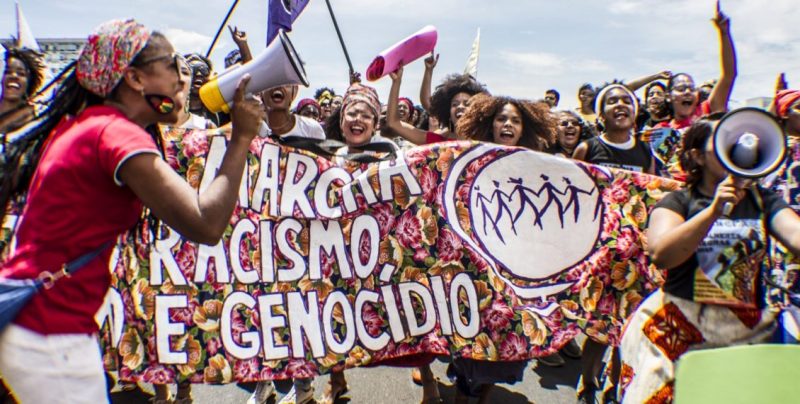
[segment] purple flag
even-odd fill
[[[278,30],[282,29],[287,32],[292,30],[292,24],[298,17],[310,1],[308,0],[268,0],[267,46],[278,34]]]

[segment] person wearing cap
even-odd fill
[[[52,102],[42,114],[40,124],[15,142],[0,170],[1,206],[26,194],[24,217],[17,230],[17,247],[0,269],[0,277],[10,279],[32,279],[43,276],[54,282],[35,295],[0,334],[0,372],[19,403],[67,402],[72,403],[109,402],[97,334],[99,329],[94,319],[110,285],[108,263],[115,239],[143,219],[143,207],[149,208],[144,218],[157,229],[161,221],[192,241],[209,244],[218,242],[229,222],[235,205],[250,142],[256,136],[263,113],[257,101],[244,101],[244,89],[250,78],[244,78],[239,85],[234,102],[232,135],[219,171],[209,187],[199,194],[163,160],[157,123],[175,123],[186,101],[184,61],[165,37],[130,19],[105,22],[89,37],[76,62],[69,66]],[[93,257],[67,278],[51,273],[66,263],[86,255]]]
[[[295,108],[294,113],[298,115],[318,121],[320,117],[320,107],[316,100],[309,98],[305,98],[300,100]]]
[[[44,81],[44,66],[41,54],[31,49],[10,47],[5,50],[5,67],[3,72],[0,91],[0,137],[17,130],[35,118],[35,109],[31,98]]]
[[[594,164],[651,174],[655,173],[655,160],[648,144],[637,139],[634,135],[635,121],[638,110],[638,102],[632,91],[624,85],[615,83],[605,86],[597,95],[595,111],[598,111],[598,120],[606,130],[599,136],[591,138],[578,145],[573,154],[573,158]],[[593,403],[595,392],[599,388],[597,380],[606,349],[610,341],[607,334],[601,338],[591,335],[584,341],[582,361],[582,382],[578,387],[579,401]],[[609,398],[616,395],[616,384],[619,377],[619,350],[614,348],[610,365],[611,373],[609,381],[613,388],[604,393]],[[609,286],[603,292],[613,294],[615,303],[620,301],[627,290],[618,290]]]

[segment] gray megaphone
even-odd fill
[[[259,56],[240,66],[226,71],[210,80],[200,88],[199,94],[202,101],[208,110],[215,113],[222,112],[229,113],[237,86],[241,78],[246,74],[250,73],[251,79],[245,91],[249,94],[258,93],[264,90],[285,85],[296,84],[309,85],[303,66],[292,44],[284,31],[280,30],[277,37]]]
[[[772,115],[760,109],[749,107],[734,110],[724,115],[718,124],[713,134],[713,142],[715,153],[721,165],[735,177],[737,182],[740,187],[750,186],[757,180],[768,175],[778,169],[785,157],[786,151],[786,141],[781,126]],[[726,203],[723,210],[726,216],[730,215],[734,204]]]

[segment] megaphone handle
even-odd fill
[[[726,202],[723,206],[723,216],[728,217],[729,217],[732,212],[732,211],[735,206],[732,202]]]

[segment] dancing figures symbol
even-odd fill
[[[591,252],[599,236],[601,225],[602,200],[591,176],[580,166],[573,162],[536,153],[516,152],[499,157],[485,165],[476,175],[469,194],[473,236],[485,251],[508,272],[521,279],[535,281],[551,278],[580,262]],[[523,172],[519,167],[527,167]]]

